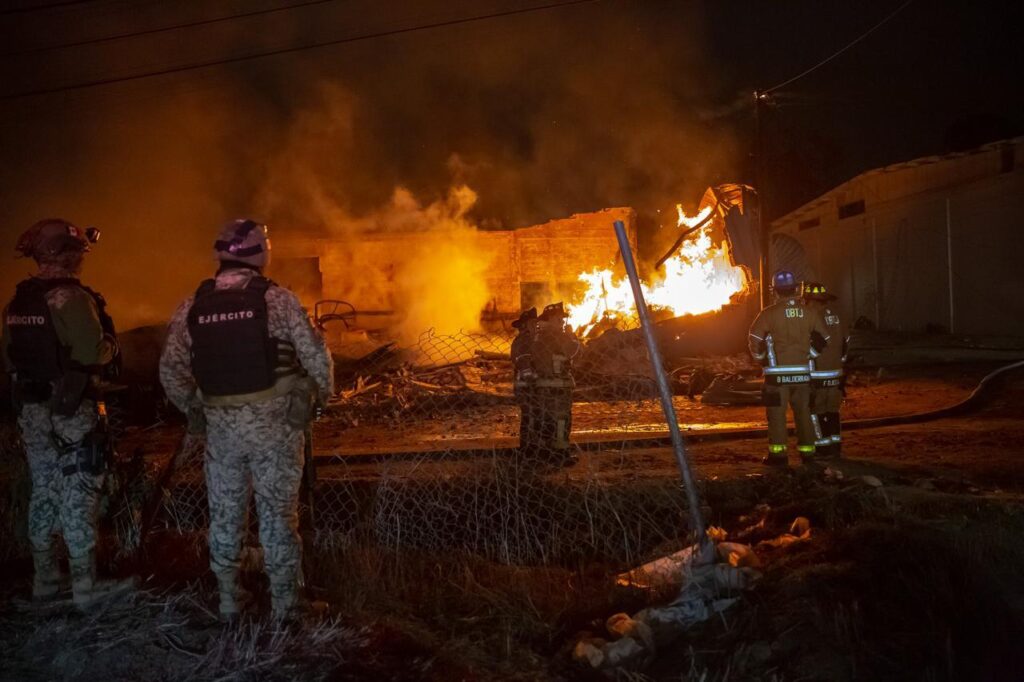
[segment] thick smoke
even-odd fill
[[[714,85],[701,66],[700,15],[679,3],[603,3],[399,36],[228,67],[18,103],[3,113],[0,224],[9,247],[23,228],[40,218],[54,215],[104,228],[105,238],[86,263],[85,279],[105,291],[122,326],[159,321],[213,269],[210,246],[221,222],[244,214],[268,221],[278,242],[292,235],[323,236],[373,231],[434,230],[460,235],[428,254],[407,254],[400,276],[389,284],[410,328],[462,324],[463,312],[444,320],[448,307],[469,310],[486,300],[486,289],[468,286],[489,267],[471,237],[472,229],[511,228],[614,205],[628,205],[657,220],[658,210],[672,222],[674,204],[732,176],[733,147],[730,135],[701,121],[695,104],[706,100]],[[397,28],[430,18],[479,12],[473,3],[388,11],[360,3],[339,3],[291,16],[287,26],[279,15],[263,32],[224,26],[184,44],[169,37],[46,57],[74,62],[73,77],[108,75],[187,59],[182,48],[199,58],[246,53],[283,40],[298,42],[374,25]],[[352,263],[353,287],[375,281],[372,264]],[[0,283],[7,291],[30,267],[4,268]],[[17,35],[15,43],[55,42],[44,24],[37,35]],[[35,72],[43,79],[56,79],[65,65],[51,63]],[[172,23],[168,17],[147,16],[147,23]],[[123,27],[134,28],[131,17],[120,17]],[[35,82],[27,65],[21,80]]]

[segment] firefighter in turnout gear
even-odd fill
[[[792,409],[797,435],[798,451],[804,462],[813,459],[815,452],[815,439],[810,410],[810,364],[824,349],[828,342],[828,333],[823,320],[817,311],[805,305],[797,295],[797,284],[793,274],[787,271],[780,271],[773,276],[773,285],[777,300],[759,313],[750,330],[748,340],[750,352],[763,366],[764,380],[763,394],[768,423],[769,451],[764,464],[787,466],[787,407]]]
[[[566,311],[560,302],[545,307],[537,322],[537,330],[532,349],[532,363],[536,378],[535,401],[537,418],[535,426],[539,451],[537,456],[556,466],[571,465],[575,460],[570,448],[570,438],[572,422],[572,393],[574,386],[572,374],[572,362],[580,347],[578,340],[565,326]]]
[[[840,414],[844,377],[844,368],[849,342],[848,331],[840,316],[830,303],[836,298],[828,292],[823,284],[806,281],[802,287],[803,297],[809,307],[818,311],[823,319],[830,338],[829,344],[811,364],[811,407],[812,421],[815,431],[817,452],[824,457],[839,457],[841,453],[841,431]]]
[[[160,364],[160,379],[169,399],[186,415],[197,402],[205,417],[207,432],[205,471],[210,513],[209,539],[210,563],[218,582],[221,616],[229,620],[239,615],[246,600],[238,582],[241,550],[246,527],[251,487],[254,492],[265,569],[269,579],[272,610],[276,618],[289,618],[303,611],[298,502],[304,459],[304,434],[314,402],[323,406],[333,391],[333,362],[322,337],[313,327],[295,295],[261,275],[271,256],[266,226],[251,220],[235,220],[225,225],[213,247],[220,266],[215,277],[202,282],[194,295],[183,302],[172,318]]]
[[[97,385],[102,372],[116,361],[118,350],[114,326],[106,312],[103,298],[78,281],[85,254],[100,235],[94,227],[84,230],[63,219],[49,219],[38,222],[22,235],[15,248],[23,256],[35,259],[39,273],[20,283],[3,316],[3,350],[5,369],[13,375],[14,399],[31,478],[28,528],[34,566],[33,598],[56,599],[66,590],[67,578],[61,575],[54,551],[54,534],[60,531],[68,551],[73,604],[83,611],[131,587],[131,581],[97,581],[95,552],[99,501],[111,449],[105,430],[105,411]]]
[[[514,371],[513,385],[514,397],[520,412],[520,443],[518,454],[520,463],[530,457],[535,457],[538,449],[538,442],[536,403],[536,374],[533,367],[532,350],[537,331],[537,309],[533,307],[521,313],[518,319],[511,324],[518,332],[511,344],[510,353]]]

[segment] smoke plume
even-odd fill
[[[122,327],[164,320],[213,268],[211,246],[220,224],[245,215],[269,222],[276,245],[294,235],[318,237],[415,230],[447,235],[428,253],[405,253],[395,273],[374,273],[374,264],[352,262],[352,287],[389,287],[387,294],[406,316],[403,328],[464,325],[475,315],[447,311],[478,309],[487,299],[486,287],[472,285],[489,266],[472,239],[474,229],[512,228],[609,206],[631,205],[650,220],[673,219],[675,203],[731,176],[735,149],[728,131],[701,119],[698,107],[715,85],[702,66],[701,15],[686,3],[611,1],[385,38],[212,69],[18,101],[0,113],[0,142],[6,163],[0,166],[0,225],[9,248],[22,230],[41,217],[56,216],[104,229],[104,239],[87,260],[84,279],[106,294]],[[285,44],[322,40],[345,30],[393,29],[481,11],[476,3],[353,3],[332,3],[238,26],[230,22],[195,30],[185,43],[174,33],[10,60],[4,65],[11,87],[101,77],[207,58],[224,58]],[[81,22],[69,36],[53,36],[52,23],[24,24],[3,31],[12,48],[106,33],[113,27],[134,30],[181,20],[182,5],[158,3],[140,13]],[[31,268],[3,267],[0,284],[7,292]],[[215,3],[188,11],[216,14]]]

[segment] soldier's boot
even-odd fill
[[[229,623],[238,621],[250,607],[253,601],[252,595],[238,584],[238,571],[215,572],[218,584],[219,610],[220,620]]]
[[[111,599],[131,591],[135,587],[134,579],[114,580],[97,580],[96,573],[95,551],[91,551],[82,557],[71,557],[70,562],[72,581],[73,602],[78,611],[87,612],[101,605]]]
[[[70,588],[70,580],[68,576],[62,575],[53,550],[49,549],[44,551],[33,551],[34,573],[32,591],[32,599],[38,601],[51,601],[66,598]]]
[[[301,620],[313,613],[310,601],[300,597],[300,591],[298,581],[291,579],[285,579],[274,576],[270,580],[270,588],[272,615],[276,621],[289,622]]]
[[[768,449],[768,454],[761,461],[762,464],[771,466],[784,467],[788,466],[788,459],[785,444],[769,444]]]

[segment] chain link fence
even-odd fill
[[[379,340],[366,333],[328,334],[336,363],[337,395],[313,430],[317,480],[311,496],[303,495],[303,536],[307,549],[324,554],[367,547],[394,553],[407,551],[467,555],[509,566],[577,566],[588,563],[619,571],[679,546],[689,532],[684,491],[674,470],[648,474],[637,456],[638,440],[667,430],[640,335],[635,329],[609,329],[582,343],[573,361],[571,462],[535,443],[526,457],[520,442],[520,409],[549,409],[516,401],[510,347],[515,331],[503,326],[484,333],[440,334],[430,330],[408,345]],[[183,427],[174,425],[176,417],[149,427],[117,425],[122,434],[118,463],[109,481],[102,516],[118,556],[133,556],[144,532],[181,535],[202,542],[208,522],[201,436],[182,441]],[[746,371],[743,359],[726,357],[676,360],[671,368],[680,409],[700,409],[692,395],[716,373]],[[11,469],[7,536],[16,538],[28,495],[16,466]],[[251,544],[256,544],[255,514],[250,514],[253,525]],[[117,399],[113,399],[112,420],[118,421]],[[20,543],[5,543],[21,553]]]
[[[539,566],[597,562],[622,569],[679,543],[688,531],[685,496],[676,475],[644,476],[627,447],[637,438],[666,430],[640,335],[616,329],[582,345],[574,360],[572,461],[561,461],[555,452],[534,449],[526,458],[520,446],[520,406],[515,400],[509,350],[514,330],[501,329],[487,333],[422,334],[415,344],[378,343],[368,336],[333,338],[331,345],[336,360],[337,396],[314,429],[317,474],[312,515],[303,510],[305,543],[316,551],[370,546],[394,552],[406,550],[470,554],[503,564]],[[193,443],[166,486],[155,528],[202,534],[208,521],[200,444]],[[674,368],[680,403],[690,402],[686,384],[708,370],[706,360]],[[167,458],[150,464],[146,476],[151,488]],[[121,537],[130,546],[133,538],[129,523],[122,523]],[[122,504],[122,517],[138,523],[138,515],[130,516]]]

